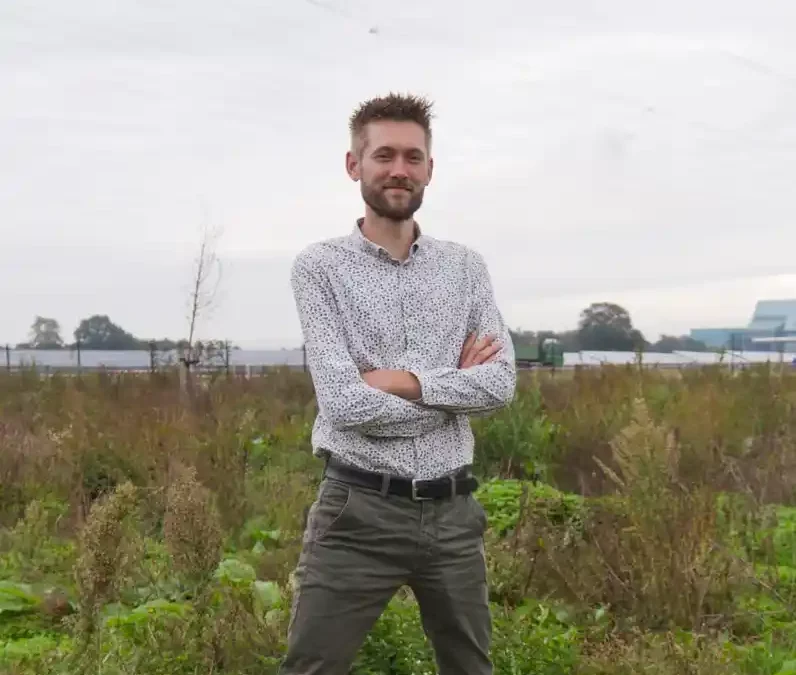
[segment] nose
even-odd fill
[[[397,178],[408,178],[408,166],[406,160],[399,153],[394,159],[390,167],[390,176]]]

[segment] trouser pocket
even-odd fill
[[[316,542],[320,541],[333,531],[344,526],[346,518],[351,511],[356,492],[351,486],[331,479],[326,478],[321,484],[318,495],[309,512],[306,530],[305,540]]]
[[[465,496],[468,508],[474,520],[476,530],[478,534],[482,536],[485,532],[488,526],[488,515],[483,507],[473,494]]]

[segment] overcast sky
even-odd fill
[[[287,274],[293,256],[311,241],[348,232],[362,209],[359,188],[344,173],[348,115],[359,101],[390,90],[413,91],[435,99],[436,174],[418,219],[428,234],[461,241],[485,253],[500,306],[512,328],[574,328],[580,310],[594,300],[623,303],[649,339],[703,325],[745,325],[758,298],[796,297],[796,42],[796,4],[789,0],[602,0],[526,1],[382,0],[127,0],[4,0],[0,5],[0,342],[25,340],[35,313],[59,319],[66,338],[85,315],[104,313],[139,337],[184,337],[190,267],[203,217],[224,229],[218,248],[225,262],[218,305],[201,327],[201,335],[266,346],[294,346],[301,342]]]

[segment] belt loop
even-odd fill
[[[381,494],[382,498],[386,498],[388,494],[389,487],[390,481],[390,475],[386,472],[382,474],[382,479]]]
[[[455,474],[454,474],[450,476],[451,482],[451,496],[452,498],[456,497],[457,492],[456,489],[456,485],[457,483]]]

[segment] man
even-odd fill
[[[366,212],[349,234],[308,246],[295,258],[291,279],[319,409],[312,436],[315,454],[328,458],[324,478],[309,514],[299,562],[283,675],[346,675],[371,627],[399,588],[407,584],[414,593],[442,675],[481,675],[493,672],[489,655],[491,630],[483,540],[487,516],[471,494],[477,484],[470,472],[474,442],[467,415],[499,409],[513,398],[516,380],[513,345],[493,296],[490,279],[482,256],[459,244],[435,239],[422,232],[414,219],[432,175],[430,103],[418,97],[390,95],[363,103],[350,118],[351,147],[346,156],[347,173],[360,184]]]

